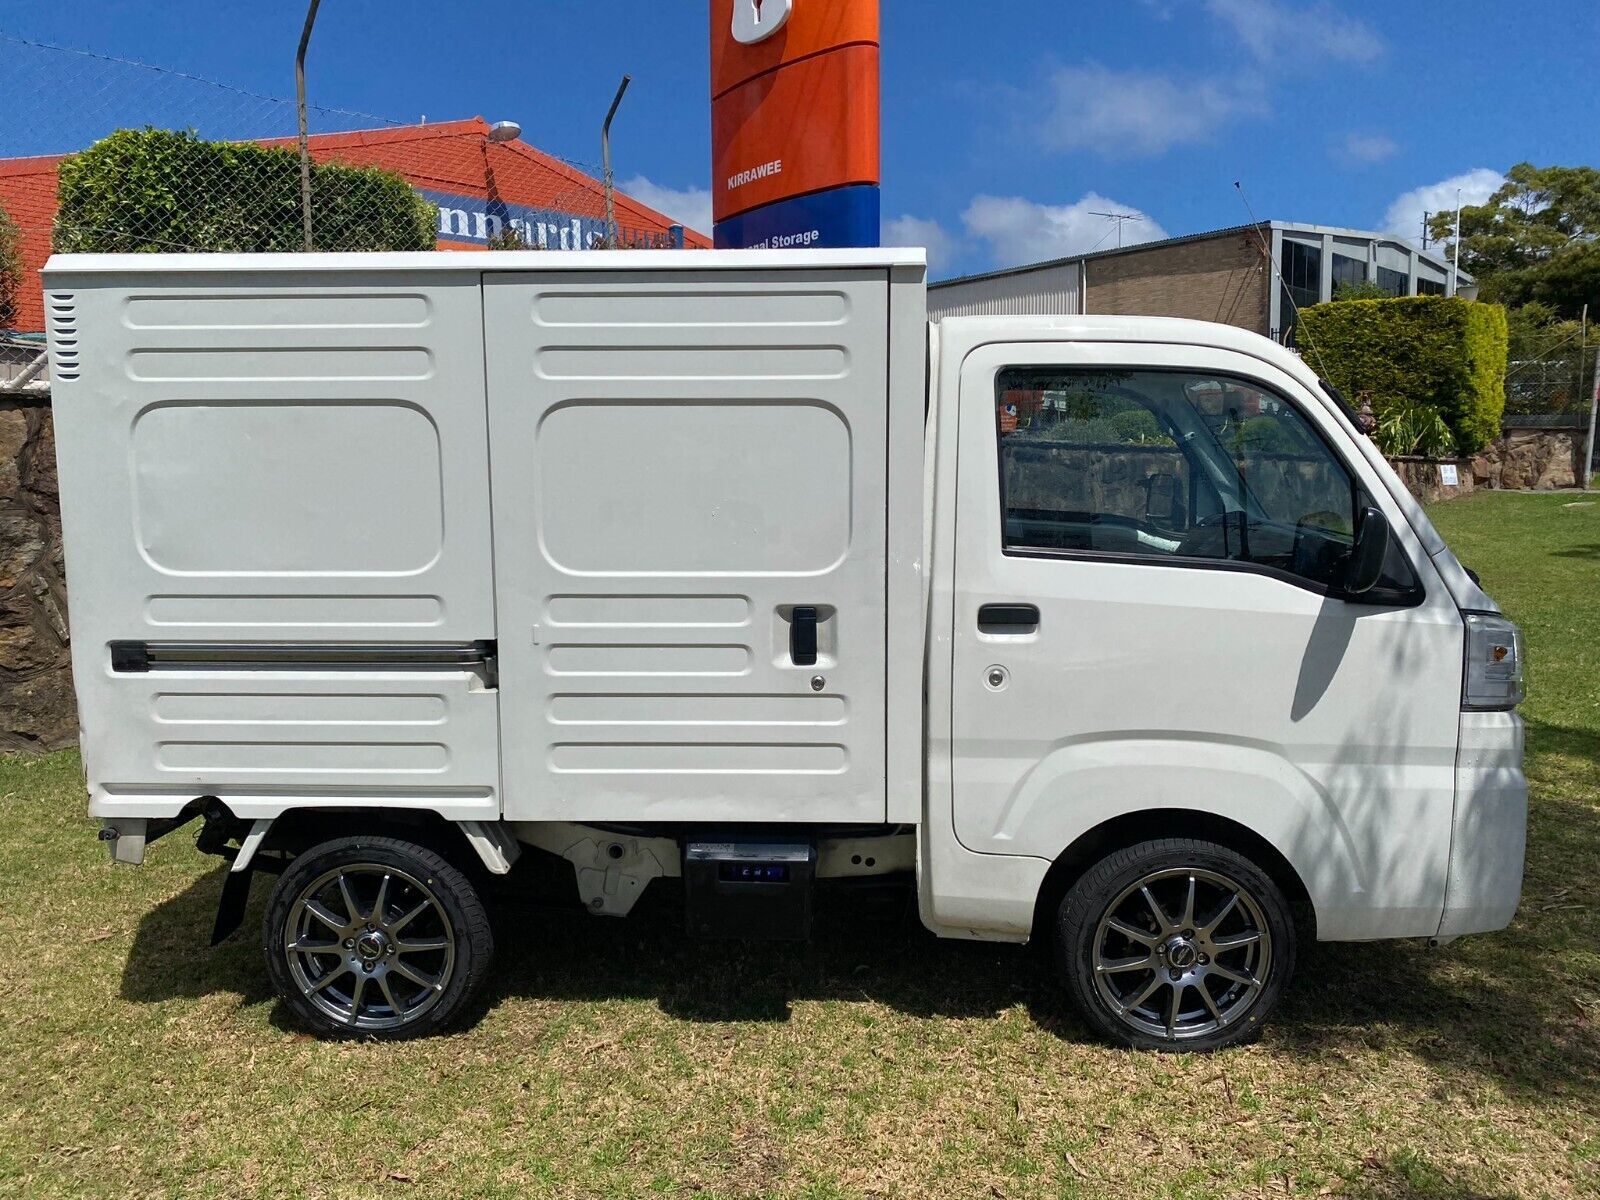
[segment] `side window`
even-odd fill
[[[1334,583],[1351,549],[1358,496],[1350,474],[1303,416],[1285,398],[1242,379],[1180,371],[1020,368],[1003,369],[997,378],[997,414],[1004,549],[1009,553],[1086,551],[1169,559],[1219,559],[1254,563],[1291,573],[1321,586]]]

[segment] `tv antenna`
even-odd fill
[[[1089,215],[1100,216],[1116,222],[1117,242],[1117,247],[1122,249],[1123,241],[1123,224],[1129,221],[1141,221],[1145,219],[1142,215],[1130,213],[1106,212],[1090,210]]]

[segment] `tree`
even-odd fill
[[[302,250],[299,159],[295,151],[252,144],[204,141],[194,133],[147,128],[120,130],[62,163],[59,173],[59,199],[53,238],[57,252],[232,251],[241,253]],[[373,167],[323,162],[312,167],[311,180],[314,245],[321,250],[432,250],[436,245],[437,213],[399,174]]]
[[[23,276],[19,250],[19,230],[4,209],[0,207],[0,330],[10,329],[14,323],[16,315],[16,298]]]
[[[1483,297],[1515,306],[1535,302],[1550,306],[1559,316],[1576,317],[1585,302],[1600,310],[1600,171],[1592,167],[1538,167],[1522,162],[1507,172],[1507,182],[1483,205],[1461,207],[1460,266],[1478,280]],[[1455,211],[1449,209],[1432,215],[1429,231],[1443,243],[1454,237]]]
[[[1373,280],[1362,280],[1356,282],[1340,283],[1335,286],[1332,300],[1341,302],[1359,300],[1383,300],[1391,298],[1394,294]]]

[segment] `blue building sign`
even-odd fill
[[[604,219],[473,196],[418,188],[419,194],[439,209],[438,241],[477,246],[519,244],[540,249],[591,249],[604,240],[606,228]],[[656,246],[681,248],[684,244],[683,226],[673,225],[666,234],[618,227],[618,238],[625,246],[643,242]]]
[[[864,184],[843,187],[782,200],[718,221],[713,232],[716,248],[751,248],[760,249],[861,247],[879,244],[880,192],[877,185]]]

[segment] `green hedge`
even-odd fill
[[[12,329],[16,316],[15,304],[17,293],[22,283],[23,273],[19,245],[20,235],[17,227],[3,208],[0,208],[0,330]]]
[[[54,249],[60,252],[149,252],[190,250],[248,252],[303,250],[299,163],[297,150],[203,140],[193,133],[147,128],[118,131],[61,164],[59,199],[53,234]],[[436,244],[437,212],[397,174],[380,168],[314,163],[311,175],[314,246],[322,250],[433,250]]]
[[[1380,421],[1391,411],[1413,405],[1438,411],[1462,452],[1473,452],[1498,436],[1504,407],[1508,336],[1506,313],[1500,306],[1455,298],[1421,296],[1377,300],[1337,301],[1302,309],[1298,340],[1309,365],[1324,374],[1356,404],[1367,398]]]

